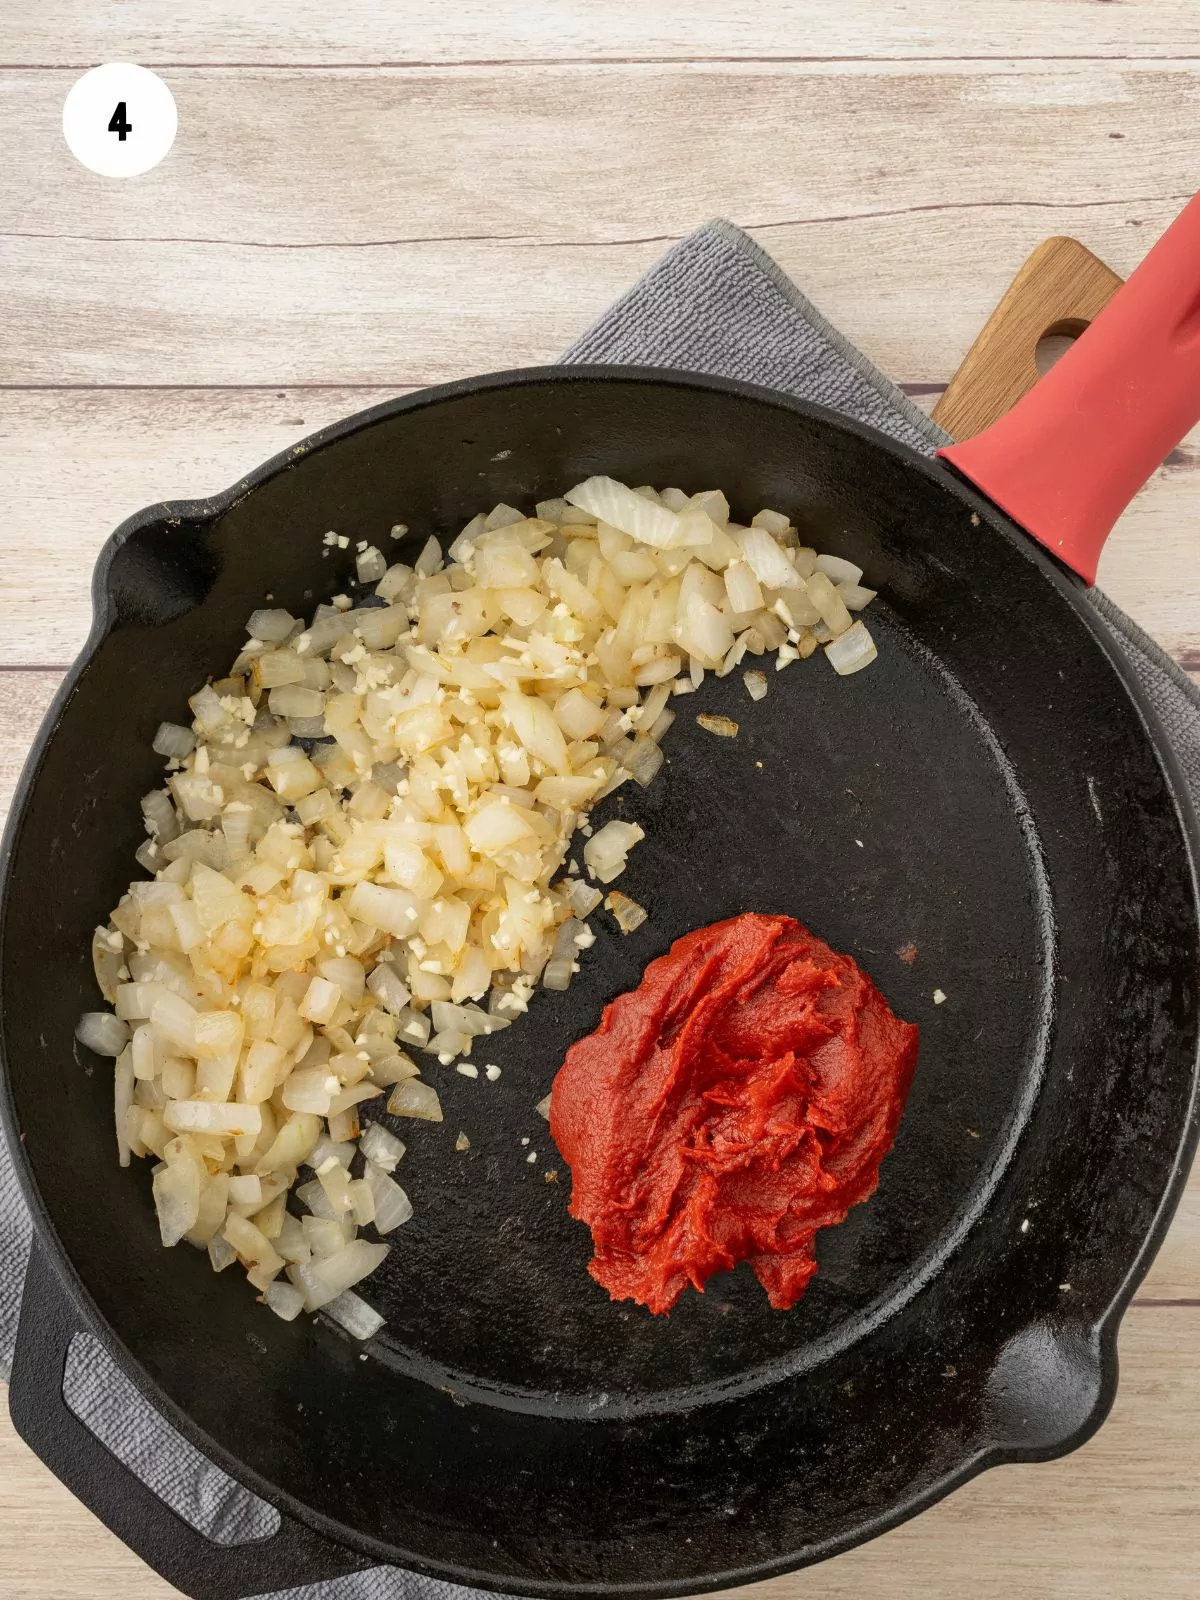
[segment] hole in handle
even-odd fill
[[[1048,327],[1039,338],[1035,351],[1035,363],[1039,377],[1044,377],[1061,358],[1090,324],[1085,320],[1069,318],[1062,319]]]

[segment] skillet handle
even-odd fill
[[[983,432],[1014,406],[1040,379],[1037,358],[1039,344],[1045,336],[1080,336],[1100,313],[1125,281],[1078,240],[1062,235],[1043,240],[1028,256],[955,373],[933,411],[933,420],[955,440],[969,439]]]
[[[282,1512],[276,1534],[251,1543],[224,1546],[213,1542],[185,1522],[118,1460],[68,1406],[62,1395],[67,1355],[74,1334],[93,1331],[35,1238],[28,1267],[9,1391],[10,1412],[17,1431],[46,1465],[99,1520],[161,1576],[194,1600],[237,1600],[344,1576],[374,1565],[370,1560],[320,1535]]]
[[[1200,199],[1197,195],[1063,358],[1003,417],[978,436],[945,447],[938,453],[1090,585],[1106,538],[1128,502],[1200,418]]]

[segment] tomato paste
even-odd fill
[[[616,1299],[634,1299],[656,1313],[669,1311],[689,1284],[701,1291],[709,1276],[747,1259],[777,1309],[795,1305],[816,1270],[813,1241],[818,1230],[839,1222],[875,1189],[880,1165],[893,1141],[915,1066],[918,1029],[897,1019],[874,984],[857,966],[788,917],[746,914],[689,934],[647,967],[641,985],[606,1007],[598,1030],[571,1047],[553,1085],[550,1122],[558,1148],[572,1171],[571,1214],[590,1226],[595,1254],[588,1271]]]

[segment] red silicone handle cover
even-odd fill
[[[1090,584],[1106,538],[1126,505],[1200,418],[1200,195],[1196,196],[1086,332],[1012,410],[977,437],[950,445],[938,452],[997,505]]]

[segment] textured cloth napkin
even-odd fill
[[[743,379],[821,403],[870,424],[928,455],[948,438],[828,323],[754,241],[726,221],[715,221],[680,242],[566,353],[564,360],[665,366]],[[120,1460],[192,1526],[219,1544],[231,1545],[268,1536],[279,1526],[276,1512],[208,1462],[145,1402],[91,1336],[79,1336],[72,1345],[64,1388],[66,1401]],[[1175,747],[1193,799],[1200,804],[1200,693],[1172,661],[1098,591],[1090,599],[1124,649]],[[9,1154],[0,1140],[0,1377],[10,1370],[31,1224],[14,1179]],[[351,1577],[275,1594],[270,1600],[463,1600],[475,1592],[393,1568],[379,1567]]]

